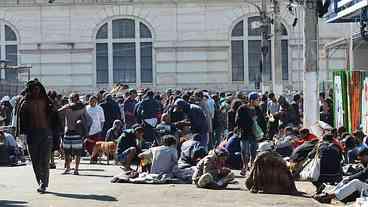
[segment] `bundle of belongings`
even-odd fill
[[[5,166],[13,166],[24,165],[26,161],[24,155],[23,150],[20,144],[17,143],[13,135],[10,134],[3,131],[0,131],[0,165]]]
[[[252,168],[249,176],[246,181],[246,186],[251,192],[256,193],[260,192],[274,194],[287,194],[292,195],[298,192],[295,185],[294,179],[282,157],[276,152],[270,151],[266,151],[257,155]]]

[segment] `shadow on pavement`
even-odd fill
[[[106,195],[102,195],[88,194],[79,194],[63,193],[51,192],[47,192],[47,194],[51,194],[56,196],[65,198],[80,199],[90,200],[103,201],[107,201],[112,202],[119,201],[114,197]]]
[[[4,200],[0,200],[0,206],[3,207],[23,207],[27,206],[26,204],[28,203],[24,201],[18,201]]]
[[[114,176],[108,175],[100,175],[86,174],[80,174],[77,176],[88,177],[96,177],[107,178],[111,178]]]
[[[99,172],[103,172],[106,170],[104,169],[79,169],[80,172],[85,171],[90,171]],[[57,168],[56,170],[60,171],[64,171],[66,169],[62,168]],[[74,170],[74,168],[71,168],[71,170]]]
[[[80,173],[82,171],[92,171],[99,172],[103,172],[106,170],[104,169],[79,169]]]

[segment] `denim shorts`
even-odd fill
[[[131,152],[135,150],[135,148],[133,147],[131,147],[125,150],[125,151],[119,154],[117,154],[117,159],[119,162],[123,162],[123,163],[127,161],[128,157],[128,156]]]

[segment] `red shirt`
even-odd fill
[[[307,141],[311,141],[318,140],[318,137],[313,134],[309,133],[311,134],[309,134],[305,137],[301,139],[296,140],[293,145],[294,149],[295,148],[303,144]]]

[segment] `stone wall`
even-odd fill
[[[31,74],[45,83],[48,87],[66,91],[77,90],[92,91],[96,88],[95,73],[95,36],[99,27],[108,20],[114,18],[132,17],[140,19],[152,29],[154,50],[153,57],[154,82],[152,87],[163,88],[175,87],[180,88],[195,87],[212,88],[252,88],[248,81],[232,83],[231,68],[230,36],[232,28],[241,18],[258,15],[254,6],[240,1],[157,1],[153,0],[129,1],[104,1],[58,0],[52,5],[47,4],[47,0],[28,0],[32,3],[22,0],[28,4],[21,5],[0,7],[0,19],[13,28],[18,36],[18,55],[19,63],[32,65]],[[289,80],[284,82],[285,85],[299,90],[303,79],[302,46],[303,21],[299,26],[294,27],[290,26],[294,18],[286,9],[282,8],[282,21],[288,30],[289,38]],[[324,43],[346,35],[350,34],[350,27],[320,23],[321,51]],[[333,69],[339,69],[344,67],[344,53],[340,50],[337,57],[332,56],[329,65]],[[326,68],[323,59],[321,59],[321,77],[327,78]]]

